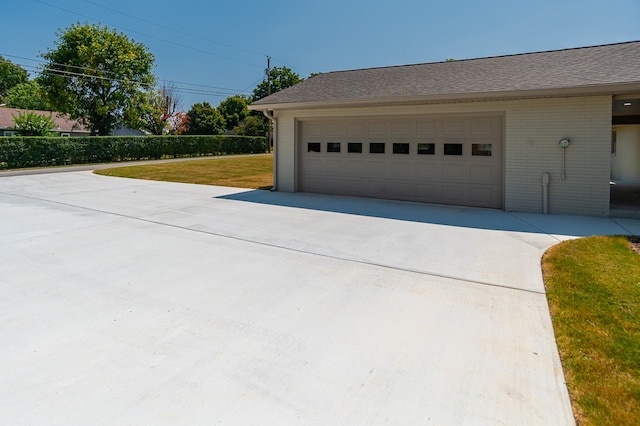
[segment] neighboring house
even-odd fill
[[[12,136],[15,134],[14,125],[14,117],[29,112],[33,112],[50,118],[57,125],[51,130],[58,136],[86,136],[90,135],[90,131],[83,126],[76,120],[72,120],[62,114],[56,112],[33,110],[29,110],[12,108],[0,107],[0,136]]]
[[[608,45],[476,59],[335,72],[320,74],[294,86],[253,103],[249,108],[263,111],[275,119],[275,188],[280,191],[298,191],[495,208],[511,211],[593,215],[608,215],[610,204],[610,178],[640,182],[640,41]]]
[[[138,129],[132,129],[127,127],[123,125],[120,125],[111,132],[111,136],[143,136],[147,134],[143,131]]]

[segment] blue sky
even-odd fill
[[[304,77],[315,72],[442,61],[448,58],[463,59],[640,40],[640,0],[535,0],[432,1],[428,0],[308,1],[300,0],[240,1],[192,0],[188,1],[78,0],[21,0],[7,2],[2,7],[3,17],[0,55],[26,67],[40,65],[40,54],[55,47],[56,33],[76,22],[100,23],[111,27],[148,46],[156,59],[155,73],[161,79],[174,82],[181,93],[183,109],[188,109],[193,103],[206,101],[214,105],[234,93],[248,94],[263,77],[267,55],[272,56],[272,66],[288,66]]]

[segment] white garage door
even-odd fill
[[[498,116],[430,117],[301,121],[299,143],[300,163],[299,186],[302,191],[320,193],[417,201],[436,203],[497,208],[503,208],[502,169],[503,145],[502,117]]]

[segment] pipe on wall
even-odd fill
[[[263,115],[270,120],[273,124],[273,147],[274,151],[273,166],[273,185],[270,191],[277,191],[277,180],[278,172],[277,166],[278,162],[277,160],[278,156],[277,149],[277,120],[272,112],[271,115],[268,110],[263,110]],[[267,145],[271,141],[267,140]]]
[[[549,194],[550,174],[546,172],[542,174],[542,178],[543,200],[543,213],[545,214],[549,214]]]

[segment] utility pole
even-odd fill
[[[266,69],[267,77],[267,95],[269,96],[271,93],[271,88],[270,65],[270,56],[267,56],[267,71]],[[267,153],[271,153],[272,136],[271,127],[272,125],[270,121],[268,121],[267,144]]]

